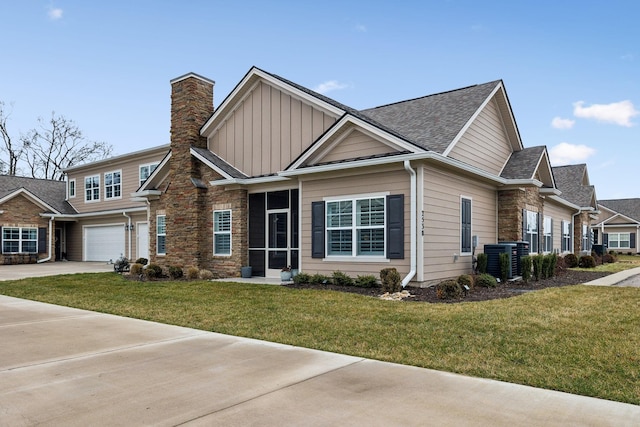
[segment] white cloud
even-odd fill
[[[621,126],[630,127],[634,125],[631,121],[632,118],[640,113],[629,100],[628,100],[607,104],[593,104],[587,107],[584,107],[584,101],[579,101],[574,103],[574,115],[581,118],[594,119],[598,121],[609,123],[613,123]]]
[[[349,85],[341,83],[336,80],[330,80],[317,85],[313,90],[321,94],[324,94],[331,91],[344,89],[348,87]]]
[[[554,117],[552,120],[551,124],[553,128],[560,129],[570,129],[574,126],[575,122],[574,120],[568,119],[564,119],[560,117]]]
[[[552,165],[557,166],[578,163],[583,163],[587,159],[596,153],[596,150],[588,146],[579,144],[580,145],[571,144],[566,142],[562,142],[549,150],[550,161]]]
[[[367,29],[365,25],[361,24],[357,24],[355,27],[355,30],[358,32],[367,32]]]
[[[58,20],[62,18],[63,16],[63,9],[59,8],[50,7],[48,11],[48,16],[50,20]]]

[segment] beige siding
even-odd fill
[[[424,200],[423,204],[424,214],[424,261],[425,282],[430,283],[472,272],[472,255],[460,256],[461,234],[461,197],[472,198],[472,235],[478,235],[479,243],[476,253],[481,252],[484,244],[492,244],[497,242],[496,228],[497,224],[496,189],[480,184],[473,180],[459,176],[447,171],[426,167],[424,174]]]
[[[551,217],[553,221],[552,239],[553,241],[553,251],[561,252],[562,244],[562,221],[570,223],[572,222],[572,216],[575,212],[575,211],[562,205],[546,200],[544,206],[543,216]]]
[[[609,249],[614,251],[624,253],[631,252],[635,254],[639,252],[638,246],[640,245],[640,239],[638,239],[639,231],[638,227],[634,226],[615,226],[613,227],[605,227],[604,233],[608,234],[613,233],[635,233],[635,246],[628,248],[612,248],[609,242]],[[603,232],[601,228],[598,228],[599,232]]]
[[[402,276],[408,274],[410,263],[410,248],[409,175],[405,170],[391,169],[377,170],[369,169],[356,176],[329,177],[322,179],[302,182],[302,192],[301,229],[302,241],[301,254],[303,271],[312,274],[318,273],[330,275],[333,271],[340,270],[354,277],[365,274],[372,274],[378,277],[381,269],[388,267],[396,267]],[[333,261],[329,258],[321,259],[311,258],[311,203],[315,201],[322,201],[324,197],[366,195],[372,193],[405,194],[405,259],[375,262]]]
[[[512,153],[512,149],[507,135],[497,106],[495,100],[491,100],[485,107],[450,152],[448,156],[466,163],[480,168],[493,174],[499,175],[500,172]]]
[[[314,162],[330,162],[357,158],[367,156],[371,156],[397,152],[389,146],[378,141],[359,131],[354,131],[341,141],[327,153],[320,158],[314,160]]]
[[[209,139],[209,149],[249,176],[256,176],[270,174],[284,169],[336,121],[337,117],[331,116],[265,83],[259,83],[224,120]]]
[[[609,221],[606,222],[606,225],[617,224],[628,224],[631,222],[628,218],[620,216],[614,218]]]

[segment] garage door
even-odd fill
[[[115,262],[125,251],[125,235],[124,224],[120,225],[96,226],[85,227],[85,261],[107,261],[111,260]]]

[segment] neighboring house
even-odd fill
[[[636,198],[626,199],[600,200],[599,207],[601,212],[600,217],[600,222],[593,225],[594,232],[597,244],[605,244],[609,250],[626,253],[630,252],[635,254],[640,252],[639,242],[637,237],[640,229],[640,199]]]
[[[222,276],[238,276],[241,266],[252,266],[254,276],[277,276],[286,265],[312,273],[330,274],[337,269],[351,275],[378,274],[381,268],[393,266],[403,275],[403,282],[429,283],[471,271],[473,255],[491,242],[529,240],[533,252],[569,252],[581,242],[582,225],[597,205],[571,202],[556,184],[545,146],[524,149],[502,81],[495,81],[361,111],[357,111],[278,76],[253,67],[217,109],[213,110],[213,81],[192,73],[172,80],[171,151],[135,196],[150,201],[151,257],[160,264],[205,267]],[[579,188],[589,184],[580,179]]]

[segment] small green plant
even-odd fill
[[[311,281],[311,277],[308,273],[301,272],[300,273],[293,277],[293,280],[294,284],[309,284]]]
[[[586,255],[579,258],[579,267],[584,268],[594,268],[596,267],[595,258],[589,255]]]
[[[548,254],[543,256],[541,273],[540,275],[542,279],[546,279],[546,278],[550,277],[549,272],[551,263],[551,259]]]
[[[488,255],[484,253],[480,253],[477,257],[477,269],[478,273],[482,274],[487,273],[488,257]]]
[[[572,253],[570,253],[564,256],[564,262],[567,268],[574,268],[578,266],[578,259],[576,255]]]
[[[544,255],[540,254],[538,255],[533,256],[533,276],[534,280],[538,281],[541,278],[543,278],[543,265]]]
[[[555,276],[558,263],[558,257],[556,253],[552,253],[548,255],[550,259],[549,265],[549,269],[547,275],[550,278]]]
[[[441,282],[436,285],[436,293],[439,299],[459,299],[462,295],[462,288],[459,283],[455,280],[446,280]]]
[[[159,264],[151,263],[147,265],[146,269],[144,269],[145,275],[147,279],[157,279],[162,277],[162,268]]]
[[[531,278],[532,270],[532,258],[529,256],[524,256],[521,258],[522,278],[525,283],[528,283]]]
[[[504,282],[508,281],[509,276],[510,258],[510,254],[506,253],[500,253],[499,255],[500,273],[500,279]]]
[[[474,286],[474,281],[473,276],[466,274],[464,274],[459,276],[456,280],[458,284],[462,287],[467,286],[471,290]]]
[[[373,288],[378,286],[378,282],[376,277],[373,275],[358,275],[354,283],[356,287],[367,288]]]
[[[199,268],[194,266],[190,266],[192,267],[187,268],[186,274],[186,278],[189,280],[195,280],[199,278],[199,274],[200,272]]]
[[[492,288],[497,286],[497,283],[496,278],[491,275],[487,273],[484,273],[479,275],[476,279],[476,286],[483,287]]]
[[[341,286],[353,286],[354,284],[354,280],[349,276],[343,272],[339,271],[334,271],[332,275],[332,282],[334,285]]]
[[[198,275],[199,279],[204,280],[209,280],[213,279],[214,275],[213,274],[210,270],[206,269],[201,269],[200,271],[199,269]]]
[[[310,284],[315,285],[330,285],[331,283],[331,279],[329,276],[317,273],[312,276],[311,275]]]
[[[134,262],[143,265],[147,265],[148,261],[148,259],[146,258],[141,258],[143,257],[139,258]]]
[[[380,271],[380,276],[382,284],[382,288],[384,292],[394,293],[401,291],[401,277],[396,268],[391,267],[389,268],[385,268]]]
[[[169,277],[174,280],[178,279],[183,277],[184,274],[182,268],[178,266],[173,266],[171,265],[167,267]]]

